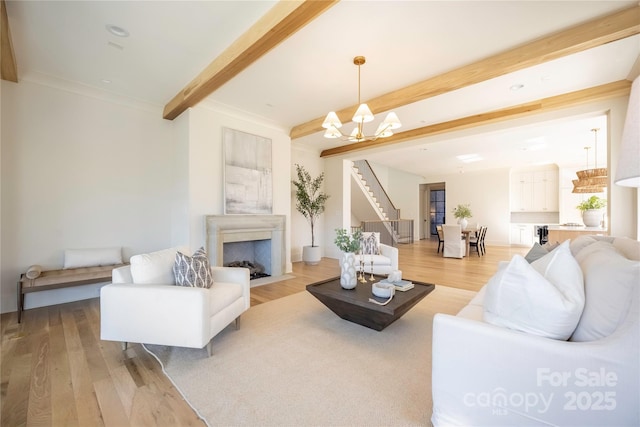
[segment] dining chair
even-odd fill
[[[442,227],[441,225],[437,225],[436,228],[438,240],[438,244],[437,253],[440,253],[441,248],[443,249],[444,242],[444,238],[443,234]]]
[[[470,239],[469,245],[470,249],[475,248],[479,256],[484,255],[484,236],[486,232],[487,227],[483,226],[475,232],[474,238]]]
[[[463,258],[465,256],[466,246],[466,241],[462,237],[462,229],[460,225],[444,225],[442,226],[444,241],[443,257]]]
[[[484,226],[482,231],[480,240],[479,241],[479,245],[482,252],[482,256],[486,254],[485,242],[485,238],[487,230],[487,226]]]

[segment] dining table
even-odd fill
[[[470,253],[470,239],[471,233],[474,233],[478,230],[474,229],[466,228],[467,229],[462,229],[461,232],[464,238],[465,242],[465,256],[468,257]]]

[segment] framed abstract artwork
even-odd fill
[[[270,139],[223,127],[224,173],[224,184],[225,214],[271,214],[273,202],[272,175],[272,143]]]

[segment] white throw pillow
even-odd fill
[[[78,249],[66,249],[64,255],[64,264],[63,268],[67,269],[85,267],[100,266],[122,264],[121,247],[114,247],[110,248],[100,248]]]
[[[532,334],[550,338],[566,340],[570,337],[577,325],[585,303],[582,273],[577,262],[571,255],[568,241],[530,265],[522,256],[516,255],[506,267],[502,268],[489,280],[484,301],[484,320],[489,323]]]
[[[159,251],[132,256],[130,260],[131,268],[131,273],[134,283],[139,284],[158,284],[171,285],[175,284],[175,279],[173,271],[177,251],[186,253],[186,248],[170,248]]]
[[[625,319],[628,313],[633,295],[633,288],[639,286],[640,274],[640,262],[627,259],[619,253],[613,245],[605,242],[597,242],[582,250],[577,257],[584,274],[586,303],[580,320],[571,340],[580,342],[597,340],[611,335]]]

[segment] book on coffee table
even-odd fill
[[[401,291],[406,291],[413,288],[414,284],[410,281],[406,280],[394,281],[393,282],[388,280],[389,279],[382,279],[379,283],[386,284],[390,284],[395,286],[396,290]]]

